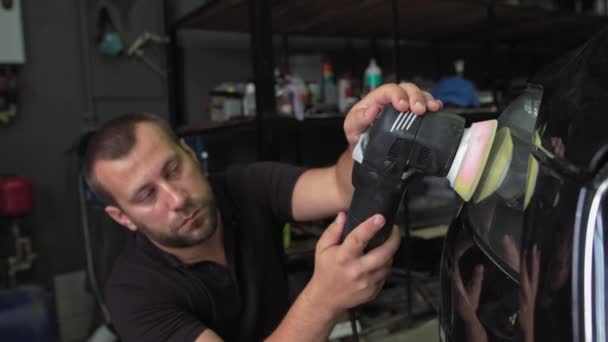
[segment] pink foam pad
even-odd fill
[[[471,136],[464,159],[457,176],[457,182],[464,186],[472,186],[471,194],[487,161],[489,150],[491,147],[498,123],[494,120],[486,121],[475,123],[471,127]]]

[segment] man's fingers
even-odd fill
[[[355,144],[358,140],[361,134],[366,131],[371,124],[375,119],[377,115],[372,112],[371,114],[368,114],[367,107],[356,107],[350,110],[348,115],[344,121],[343,127],[346,134],[347,141],[351,144]]]
[[[317,243],[317,251],[321,251],[340,243],[341,236],[344,229],[344,224],[346,220],[345,214],[341,211],[336,217],[336,218],[324,232],[319,239]]]
[[[453,276],[454,282],[456,286],[457,291],[462,295],[466,295],[466,290],[465,290],[460,271],[459,263],[459,259],[454,259],[452,267],[453,272]]]
[[[540,251],[536,244],[535,245],[534,243],[532,252],[531,279],[531,285],[534,289],[538,288],[539,275],[540,263]]]
[[[371,271],[377,269],[381,267],[391,260],[393,256],[398,249],[400,244],[400,238],[399,231],[397,227],[393,227],[390,237],[381,245],[369,251],[361,258],[361,262],[362,266],[365,271]]]
[[[410,108],[410,97],[414,96],[422,101],[425,97],[420,90],[414,85],[410,83],[403,83],[402,85],[392,84],[386,84],[379,87],[368,94],[356,105],[353,108],[349,114],[345,123],[345,129],[352,129],[357,128],[361,124],[371,124],[386,105],[391,104],[396,110],[405,111]]]
[[[405,90],[409,101],[409,107],[414,113],[418,114],[422,114],[426,112],[427,108],[427,99],[425,95],[415,84],[409,83],[402,83],[398,86]]]
[[[386,84],[379,87],[371,92],[363,99],[361,104],[369,110],[372,110],[374,106],[379,109],[388,104],[392,104],[397,110],[404,111],[409,109],[410,101],[408,89],[410,92],[415,93],[415,89],[418,89],[418,92],[422,93],[415,85],[408,83],[407,84],[409,88],[407,89],[403,86],[394,84]],[[413,85],[413,87],[409,87],[409,85]]]
[[[362,255],[364,250],[368,243],[373,237],[385,224],[385,220],[383,216],[379,214],[376,214],[366,220],[349,233],[340,247],[340,252],[343,256],[352,257],[356,257]]]
[[[351,109],[344,122],[344,131],[346,132],[347,138],[350,144],[356,143],[359,137],[371,124],[377,117],[385,105],[392,104],[397,110],[404,111],[409,108],[409,104],[407,94],[404,89],[394,84],[386,84],[376,89],[363,98],[360,102]]]
[[[459,241],[456,246],[455,249],[454,255],[454,259],[458,262],[462,256],[463,255],[474,245],[472,241],[471,240],[468,240],[464,241]]]
[[[511,268],[517,272],[519,272],[520,268],[520,258],[519,251],[515,242],[512,236],[508,234],[503,236],[503,248],[507,263]]]
[[[526,292],[528,289],[529,283],[529,279],[527,262],[528,258],[527,259],[528,254],[526,250],[523,251],[523,252],[521,264],[520,269],[521,267],[520,274],[520,281],[521,285],[524,289]]]
[[[423,91],[424,96],[426,101],[427,109],[431,110],[432,111],[437,111],[443,108],[443,103],[439,100],[434,98],[429,92]]]
[[[375,117],[385,105],[391,103],[398,111],[405,111],[409,109],[418,114],[422,114],[428,109],[433,110],[437,110],[441,109],[442,105],[441,101],[435,100],[433,96],[429,93],[421,90],[419,87],[412,83],[400,83],[399,85],[391,84],[387,84],[380,87],[372,92],[362,101],[362,105],[367,109],[367,115]]]
[[[372,91],[353,107],[347,116],[344,123],[344,128],[349,144],[353,144],[357,142],[359,137],[377,117],[382,110],[386,105],[391,104],[396,110],[401,111],[411,110],[417,114],[423,114],[427,109],[435,111],[441,109],[442,105],[440,101],[435,100],[432,95],[419,89],[415,84],[409,83],[403,83],[399,84],[385,84]]]
[[[472,281],[470,287],[467,292],[468,292],[469,296],[473,301],[478,302],[481,292],[484,273],[484,266],[480,264],[475,266]]]
[[[391,267],[390,265],[386,265],[379,269],[375,270],[370,273],[370,278],[369,278],[371,282],[376,283],[383,282],[389,275],[391,271]]]

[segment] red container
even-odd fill
[[[21,177],[12,177],[10,178],[0,178],[0,215],[3,216],[12,216],[10,217],[21,216],[27,214],[33,209],[33,190],[32,183],[29,179]]]

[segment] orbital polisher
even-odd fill
[[[368,244],[367,251],[381,244],[390,236],[395,215],[409,184],[417,175],[446,177],[457,194],[465,201],[470,200],[478,184],[492,147],[497,128],[497,120],[490,120],[473,123],[469,128],[465,128],[465,119],[455,114],[444,112],[434,112],[419,116],[410,111],[400,112],[388,104],[368,130],[360,138],[353,152],[354,163],[352,177],[352,183],[355,188],[342,237],[342,240],[361,223],[373,215],[379,213],[385,217],[385,224]]]

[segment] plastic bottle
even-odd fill
[[[250,82],[246,84],[245,91],[243,99],[243,111],[245,117],[250,117],[255,116],[256,112],[256,106],[255,87],[255,83]]]
[[[365,71],[365,85],[368,92],[378,87],[382,84],[382,72],[380,68],[377,64],[375,59],[372,58],[368,66]]]
[[[338,86],[338,107],[340,112],[344,113],[348,105],[348,98],[351,97],[352,90],[351,89],[351,78],[348,72],[344,77],[339,79]]]
[[[279,92],[278,103],[279,113],[281,114],[290,116],[293,115],[293,94],[291,84],[291,75],[287,73],[283,76],[283,81]]]
[[[454,61],[454,66],[456,74],[457,75],[460,77],[463,77],[465,64],[464,60],[460,59],[456,59],[458,60]]]
[[[304,101],[308,96],[308,91],[304,82],[298,75],[295,74],[291,76],[290,90],[292,93],[291,99],[292,97],[293,112],[295,117],[299,120],[303,120],[304,118],[305,105]]]
[[[314,81],[311,81],[307,84],[309,89],[310,95],[310,102],[311,106],[313,106],[321,102],[321,97],[320,88],[318,83]]]
[[[331,64],[327,63],[323,63],[323,95],[324,103],[328,105],[337,105],[337,89],[333,77],[333,70]]]

